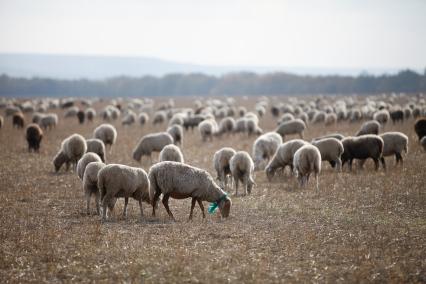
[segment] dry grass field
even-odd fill
[[[125,282],[167,283],[174,282],[200,282],[205,283],[242,282],[246,283],[261,282],[426,282],[426,153],[418,144],[411,120],[395,126],[390,123],[384,129],[401,131],[408,135],[410,142],[403,168],[394,166],[394,158],[387,158],[388,170],[374,171],[373,162],[368,160],[363,170],[348,171],[346,165],[343,173],[336,173],[325,162],[320,176],[319,192],[314,191],[314,181],[310,181],[306,189],[300,189],[294,178],[287,173],[268,182],[263,172],[256,172],[255,179],[257,185],[249,197],[232,197],[231,217],[223,221],[215,214],[203,219],[197,206],[195,212],[194,221],[188,222],[191,200],[170,200],[171,209],[178,221],[171,223],[161,203],[156,218],[151,217],[151,207],[144,203],[145,222],[141,222],[137,202],[130,200],[127,220],[122,218],[123,199],[117,202],[112,222],[102,223],[92,205],[92,215],[87,216],[81,182],[74,172],[53,173],[52,159],[58,150],[63,139],[73,133],[79,133],[88,138],[101,119],[97,118],[95,122],[79,125],[76,118],[64,119],[62,110],[54,110],[59,113],[60,121],[56,129],[46,132],[39,154],[28,153],[23,130],[12,129],[11,117],[5,118],[5,125],[0,131],[0,283],[30,282]],[[187,163],[206,169],[215,176],[212,163],[213,152],[227,145],[250,153],[254,139],[236,135],[203,144],[197,130],[185,132],[183,151]],[[131,152],[139,138],[144,134],[165,130],[166,125],[153,127],[151,123],[143,127],[136,124],[126,128],[117,120],[118,141],[107,158],[107,163],[120,163],[139,166],[131,157]],[[327,133],[338,132],[347,135],[355,133],[362,123],[343,122],[331,127],[310,125],[305,134],[307,140]],[[276,125],[269,111],[259,124],[265,131],[272,130]],[[177,106],[193,106],[191,99],[176,99]],[[236,99],[252,110],[256,99],[243,100]],[[147,160],[143,160],[142,166],[148,173],[149,167]]]

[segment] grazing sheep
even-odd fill
[[[337,166],[335,170],[340,171],[342,166],[341,157],[343,153],[344,149],[343,145],[341,141],[335,138],[324,138],[326,139],[317,140],[312,142],[312,145],[316,146],[319,150],[321,154],[321,157],[322,161],[328,161],[334,169],[336,165]]]
[[[378,170],[379,166],[379,161],[382,156],[384,145],[383,139],[376,135],[369,134],[355,137],[346,137],[341,141],[344,147],[344,151],[341,157],[342,161],[342,168],[346,162],[349,161],[349,170],[352,171],[352,165],[353,159],[359,159],[363,160],[369,158],[373,159],[375,164],[375,169]]]
[[[39,152],[40,144],[42,140],[43,136],[43,132],[41,128],[40,128],[38,124],[32,123],[27,126],[26,131],[26,139],[28,143],[28,149],[30,153],[32,149],[35,152]]]
[[[81,181],[83,178],[84,172],[86,168],[87,165],[91,162],[102,162],[101,158],[95,153],[91,152],[87,152],[78,160],[76,171],[77,171],[77,175]]]
[[[167,115],[165,111],[157,111],[156,113],[155,111],[152,122],[154,126],[158,124],[163,124],[167,119]]]
[[[106,165],[101,162],[90,162],[86,167],[83,177],[83,190],[85,194],[86,202],[86,206],[87,214],[90,215],[90,201],[91,195],[95,195],[95,198],[97,214],[100,214],[100,206],[99,202],[100,198],[100,193],[98,187],[98,174],[101,169]]]
[[[400,109],[395,110],[390,112],[390,117],[392,120],[393,124],[397,123],[395,122],[399,122],[403,123],[404,119],[404,112]]]
[[[79,124],[83,124],[85,120],[85,112],[81,110],[80,109],[77,113],[77,117],[79,122]]]
[[[44,114],[37,112],[35,112],[32,117],[32,122],[35,123],[40,124],[41,119],[44,117]]]
[[[378,111],[373,115],[373,119],[377,121],[382,125],[384,125],[389,121],[390,117],[389,111],[385,109],[383,109]]]
[[[385,161],[384,157],[395,155],[397,165],[400,161],[402,166],[403,164],[403,159],[401,154],[404,150],[406,154],[407,152],[408,154],[408,137],[404,134],[400,132],[387,132],[380,135],[380,136],[383,140],[384,144],[383,151],[381,159],[384,169],[385,167]]]
[[[250,156],[247,152],[243,151],[239,151],[234,154],[230,161],[230,168],[233,179],[234,180],[236,195],[238,195],[238,189],[239,181],[243,182],[244,190],[244,195],[251,193],[253,185],[255,185],[253,178],[254,166],[253,162]]]
[[[145,125],[149,120],[149,117],[147,113],[142,112],[142,113],[139,114],[138,120],[141,126]]]
[[[344,138],[344,135],[337,133],[332,133],[334,134],[329,134],[312,139],[312,143],[314,141],[321,140],[327,138],[334,138],[340,141]]]
[[[3,127],[4,123],[4,119],[1,115],[0,117],[0,129]]]
[[[213,160],[214,167],[217,173],[217,178],[224,188],[226,188],[228,184],[228,178],[231,174],[230,165],[230,159],[235,155],[236,151],[233,149],[229,147],[225,147],[214,153]]]
[[[299,134],[300,138],[303,139],[303,133],[306,128],[306,126],[304,122],[300,119],[293,119],[295,120],[288,121],[280,124],[276,130],[274,131],[276,132],[282,136],[283,142],[285,138],[285,135],[298,134]]]
[[[66,118],[73,117],[77,116],[78,111],[79,113],[79,108],[76,106],[71,106],[73,107],[68,108],[65,113],[64,116]]]
[[[85,116],[86,116],[88,121],[92,122],[96,115],[96,113],[95,109],[91,108],[87,108],[85,111]]]
[[[310,145],[304,145],[296,151],[293,161],[293,165],[294,171],[299,181],[300,186],[303,187],[306,185],[309,180],[310,174],[314,172],[316,183],[316,190],[319,191],[319,181],[318,176],[321,170],[321,156],[320,152],[316,146]]]
[[[207,119],[207,120],[202,121],[198,126],[201,137],[203,142],[207,141],[208,138],[211,142],[213,140],[213,136],[217,131],[218,127],[216,121],[215,121],[211,119]]]
[[[178,125],[177,124],[170,126],[167,130],[167,131],[173,138],[175,146],[179,144],[181,147],[183,144],[183,129],[181,125]]]
[[[62,165],[66,162],[66,171],[68,171],[70,163],[75,166],[80,158],[85,154],[87,149],[87,145],[85,140],[80,134],[74,134],[64,139],[61,145],[61,148],[54,158],[53,162],[56,172],[58,172]]]
[[[337,115],[334,113],[328,113],[326,116],[325,121],[325,125],[328,126],[335,124],[337,121]]]
[[[23,128],[25,124],[25,118],[22,112],[18,112],[14,114],[13,115],[13,119],[12,121],[14,129],[15,127],[19,129],[19,128]]]
[[[258,123],[255,119],[251,118],[250,118],[246,120],[246,130],[249,137],[253,135],[261,135],[263,132],[263,130],[259,128],[260,127],[256,124]]]
[[[169,208],[168,201],[170,197],[177,199],[193,198],[189,218],[191,221],[193,214],[193,210],[197,201],[205,218],[204,208],[202,201],[214,202],[215,206],[219,207],[222,217],[226,218],[229,216],[231,205],[231,200],[227,195],[214,181],[210,174],[205,170],[181,163],[167,161],[156,164],[151,167],[149,172],[150,188],[150,193],[153,209],[153,214],[155,217],[155,208],[161,194],[163,194],[162,202],[170,218],[175,219]]]
[[[231,117],[226,117],[220,121],[219,125],[219,129],[217,133],[219,136],[225,133],[232,134],[236,126],[236,124],[235,120]]]
[[[106,160],[105,151],[105,145],[102,140],[94,138],[91,139],[87,139],[86,141],[87,147],[87,152],[89,152],[96,153],[101,159],[104,164]]]
[[[110,150],[115,142],[117,137],[117,132],[114,126],[110,124],[102,124],[95,128],[95,129],[93,133],[93,138],[96,138],[102,140],[106,146],[110,145]]]
[[[150,204],[150,183],[147,174],[143,169],[119,164],[109,164],[99,170],[98,177],[98,186],[102,207],[102,220],[107,221],[107,206],[110,211],[113,211],[116,199],[121,197],[125,197],[123,216],[127,217],[128,198],[131,197],[139,202],[141,218],[143,218],[142,200]]]
[[[292,115],[294,114],[288,113],[284,113],[281,117],[278,122],[278,125],[284,122],[290,121],[295,119],[296,118]]]
[[[420,143],[425,151],[426,151],[426,136],[424,136],[420,141]]]
[[[131,125],[135,123],[137,118],[135,113],[133,111],[129,111],[122,119],[121,123],[123,124],[121,125]]]
[[[246,131],[246,124],[247,118],[243,117],[236,119],[236,122],[234,130],[235,133],[245,133]]]
[[[197,115],[186,117],[184,121],[184,125],[185,130],[188,130],[190,127],[192,131],[193,129],[193,128],[198,126],[201,122],[205,120],[206,118],[204,115],[198,114]]]
[[[46,130],[47,129],[49,130],[56,127],[58,123],[58,118],[57,114],[53,113],[51,113],[44,115],[40,120],[40,126],[44,129]]]
[[[301,147],[309,143],[300,139],[295,139],[284,143],[279,146],[274,155],[266,167],[265,170],[266,175],[269,181],[271,181],[277,169],[282,169],[284,170],[286,166],[290,166],[293,172],[293,158],[296,151]]]
[[[169,122],[169,126],[178,125],[183,125],[184,123],[184,121],[185,115],[184,115],[181,113],[177,113],[173,115]]]
[[[378,121],[374,120],[371,120],[364,123],[355,135],[355,136],[359,136],[369,134],[373,134],[378,135],[380,127],[380,123]]]
[[[165,132],[161,132],[159,133],[155,133],[146,135],[141,138],[136,146],[133,151],[132,155],[133,159],[139,162],[141,161],[142,156],[149,156],[150,160],[150,163],[152,163],[152,158],[151,156],[152,152],[159,152],[166,146],[173,143],[173,137],[169,133]]]
[[[277,149],[282,143],[282,138],[278,133],[274,132],[269,132],[262,135],[256,139],[253,145],[253,156],[254,160],[255,170],[261,170],[261,164],[264,162],[268,163],[269,161],[275,153]]]
[[[314,115],[312,119],[312,122],[315,123],[320,123],[325,122],[326,116],[327,116],[326,112],[322,111],[317,111]]]
[[[415,131],[418,137],[419,141],[424,137],[426,136],[426,118],[422,118],[417,120],[414,126]]]
[[[173,144],[169,144],[162,149],[159,156],[159,160],[160,162],[165,161],[172,161],[184,163],[184,158],[180,148]]]

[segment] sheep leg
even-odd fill
[[[238,178],[235,178],[234,176],[235,190],[235,196],[238,196],[238,190],[239,182]]]
[[[375,170],[377,171],[379,168],[379,159],[373,159],[375,164]]]
[[[143,220],[144,217],[143,212],[142,203],[142,199],[140,199],[138,200],[141,214],[141,219]]]
[[[129,198],[127,197],[125,197],[125,201],[123,213],[123,217],[125,217],[126,219],[127,215],[127,209]]]
[[[85,194],[86,200],[86,211],[87,215],[90,215],[90,199],[91,195],[90,192],[86,192]]]
[[[336,162],[335,160],[336,166],[336,170],[339,172],[341,172],[342,168],[342,162],[340,158],[337,158]]]
[[[353,159],[350,159],[348,164],[349,168],[349,171],[352,171],[352,167]]]
[[[197,199],[197,201],[202,212],[203,218],[204,220],[206,216],[205,213],[204,207],[202,201],[199,199]]]
[[[102,220],[104,223],[107,219],[107,202],[104,201],[106,201],[105,198],[102,201]]]
[[[300,139],[302,139],[303,141],[304,137],[303,132],[301,132],[299,133]]]
[[[193,211],[195,207],[196,202],[196,198],[192,198],[191,205],[190,215],[189,216],[189,220],[192,220],[193,215]]]
[[[162,202],[170,218],[174,221],[176,221],[172,213],[169,208],[168,202],[169,198],[169,194],[168,194],[164,195],[164,196],[162,200]]]
[[[95,200],[97,213],[99,216],[100,212],[100,206],[99,202],[100,200],[100,196],[99,191],[96,191],[95,196]]]
[[[401,154],[400,153],[396,153],[395,155],[396,157],[396,163],[397,165],[400,161],[402,167],[403,165],[403,159]]]
[[[316,185],[316,190],[319,191],[319,184],[318,173],[315,173]]]
[[[152,212],[152,216],[155,216],[155,210],[157,202],[161,194],[161,192],[157,191],[156,190],[152,203],[153,210]]]
[[[384,157],[381,157],[380,160],[382,164],[384,170],[386,170],[386,166]]]

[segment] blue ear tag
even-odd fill
[[[208,213],[211,214],[215,213],[218,207],[219,203],[220,202],[226,199],[227,195],[227,193],[225,193],[219,200],[214,202],[210,204],[208,209]]]

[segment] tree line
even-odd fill
[[[422,74],[409,70],[403,70],[396,74],[375,76],[367,74],[361,74],[357,76],[305,76],[279,72],[260,75],[248,72],[232,73],[218,77],[201,74],[172,74],[161,77],[146,76],[138,78],[130,77],[116,77],[103,80],[66,80],[43,78],[15,78],[4,75],[0,75],[0,96],[26,97],[37,96],[63,96],[86,97],[90,96],[107,97],[173,96],[194,95],[280,95],[289,94],[293,95],[304,94],[364,94],[398,92],[413,93],[426,91],[426,71]]]

